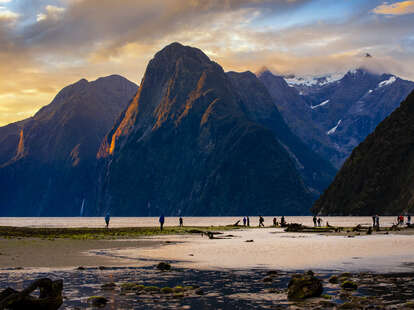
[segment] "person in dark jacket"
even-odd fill
[[[161,215],[159,219],[160,226],[160,230],[163,231],[163,227],[164,223],[165,220],[164,215]]]

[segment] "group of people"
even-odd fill
[[[313,219],[314,227],[321,227],[322,225],[322,219],[320,218],[315,217],[317,216],[313,216]]]
[[[397,225],[404,225],[404,217],[403,215],[399,215],[397,218]],[[411,225],[411,215],[407,215],[407,219],[406,223],[408,226]]]

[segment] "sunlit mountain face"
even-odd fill
[[[303,77],[323,77],[328,74],[345,73],[351,69],[366,65],[379,74],[388,73],[407,80],[414,80],[414,38],[411,30],[414,25],[412,1],[396,0],[385,2],[381,0],[343,1],[315,0],[296,0],[196,1],[174,0],[166,2],[162,0],[142,1],[125,0],[122,5],[97,0],[79,1],[50,0],[45,1],[1,0],[0,8],[0,125],[5,125],[32,116],[62,88],[81,78],[91,80],[117,73],[139,84],[148,62],[156,52],[168,44],[176,41],[202,49],[211,59],[222,65],[225,71],[242,72],[248,70],[255,72],[264,65],[277,75]]]

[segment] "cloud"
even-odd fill
[[[44,21],[48,19],[52,19],[57,20],[62,17],[63,14],[65,10],[65,8],[52,5],[47,5],[45,8],[45,13],[38,13],[37,16],[36,21],[39,22]]]
[[[7,9],[6,7],[2,6],[0,6],[0,21],[11,23],[13,23],[19,18],[19,14],[16,13]]]
[[[403,1],[391,4],[384,2],[384,4],[380,5],[373,9],[373,12],[377,14],[386,15],[398,15],[413,14],[414,12],[414,1]]]

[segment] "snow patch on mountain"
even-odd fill
[[[285,81],[287,82],[289,86],[316,86],[314,85],[322,86],[339,80],[345,75],[342,73],[332,73],[334,74],[330,74],[321,76],[297,76],[293,75],[287,76],[284,77]]]
[[[342,120],[339,120],[336,126],[331,129],[328,131],[327,130],[327,135],[331,135],[335,133],[337,129],[342,122]]]
[[[323,106],[329,103],[330,101],[331,100],[326,100],[321,103],[317,105],[313,106],[311,106],[311,109],[315,109],[319,107]]]
[[[385,80],[379,83],[378,86],[379,88],[392,84],[397,80],[395,76],[391,76],[388,80]]]

